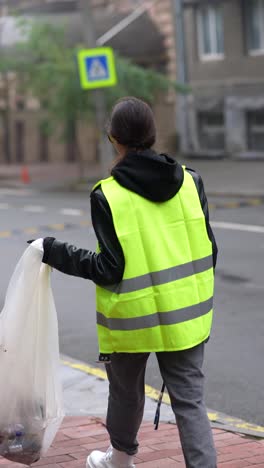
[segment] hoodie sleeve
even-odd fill
[[[62,242],[56,239],[50,237],[44,239],[44,251],[43,262],[66,274],[92,280],[95,283],[101,286],[111,285],[120,282],[123,276],[124,266],[124,258],[122,249],[115,232],[111,211],[107,201],[99,186],[91,195],[91,212],[93,225],[100,247],[100,253],[95,252],[81,248],[78,248],[66,242]]]
[[[212,244],[213,252],[213,262],[214,268],[216,267],[218,251],[218,249],[214,235],[210,224],[209,215],[209,211],[207,198],[205,193],[203,181],[200,175],[193,170],[189,168],[185,168],[192,176],[194,180],[198,193],[205,218],[208,236]]]

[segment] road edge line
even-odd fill
[[[217,428],[225,431],[239,433],[245,435],[264,439],[264,427],[244,421],[238,418],[227,415],[219,411],[215,411],[207,408],[207,414],[213,428]],[[61,355],[61,359],[60,361],[61,365],[80,371],[88,375],[94,376],[99,379],[107,381],[107,376],[106,372],[98,367],[92,366],[90,364],[77,360],[65,355]],[[146,384],[145,387],[145,395],[152,400],[157,401],[160,393],[160,391]],[[163,403],[170,406],[170,401],[168,393],[165,392],[163,398]],[[176,424],[172,421],[169,421],[170,424]]]

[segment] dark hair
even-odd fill
[[[116,102],[113,108],[107,130],[110,135],[119,143],[129,148],[142,149],[147,149],[152,147],[156,140],[156,130],[153,112],[148,104],[141,100],[134,97],[125,97]]]

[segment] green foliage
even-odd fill
[[[74,122],[88,120],[94,116],[93,92],[83,91],[80,87],[77,66],[76,56],[78,48],[68,47],[64,28],[49,24],[39,23],[28,24],[20,21],[20,27],[27,39],[16,46],[16,50],[0,66],[0,70],[7,69],[15,71],[19,77],[18,81],[25,91],[29,90],[41,103],[49,123],[47,131],[54,130],[59,123],[67,127],[67,122]],[[118,77],[118,85],[104,90],[107,107],[109,109],[117,99],[126,95],[133,95],[144,99],[150,103],[154,101],[158,92],[168,90],[171,86],[177,91],[184,92],[178,85],[170,81],[163,75],[151,70],[146,70],[117,55],[116,62]],[[80,43],[79,48],[83,48]]]
[[[134,64],[132,62],[117,55],[116,58],[116,64],[118,79],[118,86],[108,89],[105,93],[108,104],[112,106],[115,101],[121,97],[128,95],[132,95],[145,100],[151,104],[154,102],[158,92],[165,92],[171,88],[178,92],[185,92],[185,89],[176,82],[173,82],[164,75],[153,70],[149,69],[145,69]]]

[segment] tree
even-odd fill
[[[64,27],[60,27],[47,23],[40,23],[36,22],[32,24],[21,22],[19,27],[23,30],[22,36],[28,38],[16,46],[11,56],[4,66],[17,73],[17,81],[24,91],[30,91],[40,102],[45,114],[42,126],[45,131],[51,134],[60,126],[64,127],[63,139],[73,148],[81,163],[82,159],[77,134],[77,128],[78,122],[89,121],[93,115],[94,103],[91,92],[83,91],[80,87],[76,58],[78,49],[82,48],[82,43],[75,47],[67,46],[67,39]],[[172,87],[177,91],[184,92],[183,88],[169,80],[164,76],[152,70],[146,70],[117,55],[116,60],[118,79],[118,85],[104,90],[108,110],[117,99],[125,95],[134,95],[151,103],[153,102],[157,93],[161,91],[165,91]]]

